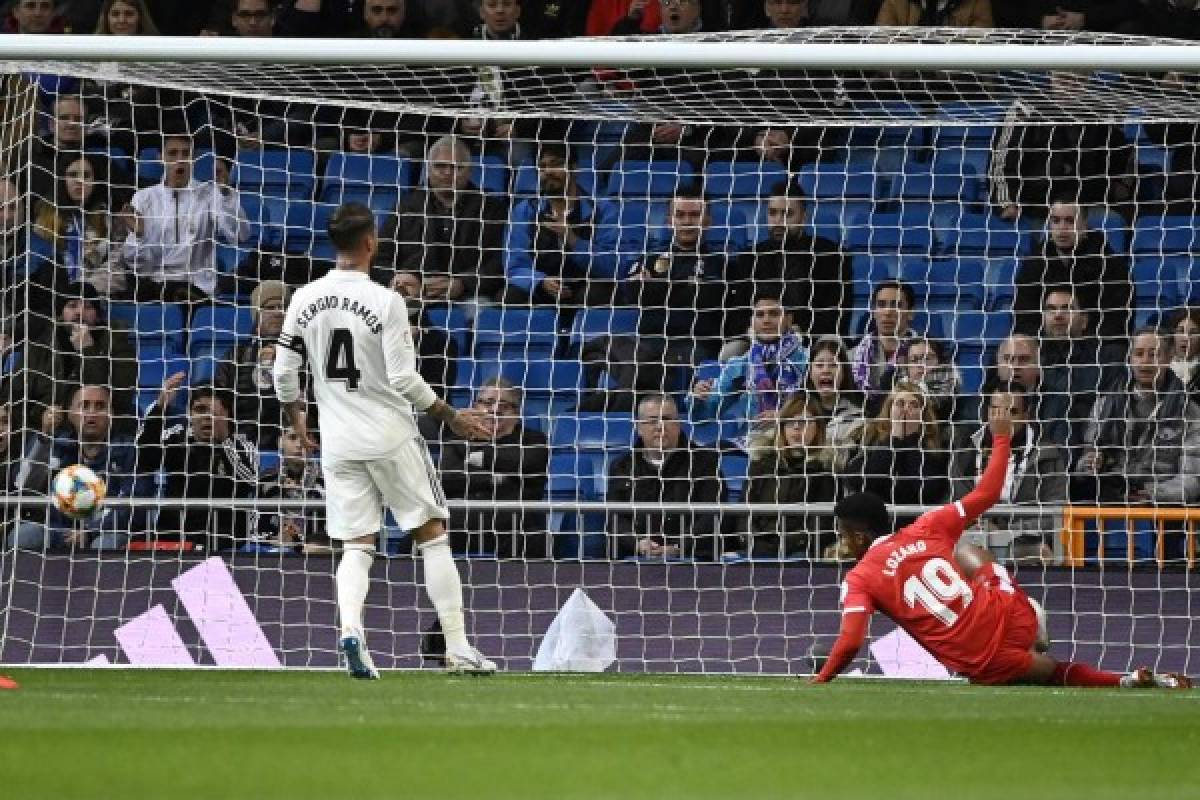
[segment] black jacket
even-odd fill
[[[1085,30],[1092,32],[1135,32],[1141,12],[1139,3],[1135,0],[1002,0],[993,4],[996,27],[1014,27],[1040,29],[1044,16],[1056,13],[1058,9],[1085,13]]]
[[[413,272],[423,276],[446,275],[462,280],[465,285],[464,301],[478,295],[492,298],[503,285],[502,257],[507,211],[503,203],[476,191],[458,193],[453,210],[444,209],[427,190],[417,190],[402,200],[395,214],[389,216],[380,233],[380,252],[377,260],[383,267],[375,278],[386,284],[396,272]]]
[[[644,280],[626,280],[625,291],[629,302],[642,308],[638,329],[643,336],[684,337],[698,341],[706,340],[719,343],[725,330],[724,298],[727,257],[702,245],[698,252],[670,248],[649,254],[634,267],[632,275],[644,271],[648,276]]]
[[[16,391],[25,388],[24,424],[34,428],[39,427],[42,413],[50,404],[66,408],[75,388],[84,384],[107,385],[112,391],[112,411],[119,430],[121,421],[131,419],[134,412],[133,394],[137,383],[137,356],[128,332],[122,327],[97,327],[92,330],[93,345],[78,352],[70,342],[70,325],[60,324],[49,339],[34,338],[27,342],[24,361],[24,373],[14,382]],[[122,428],[131,435],[133,427]]]
[[[257,492],[258,455],[253,445],[243,434],[235,433],[222,443],[214,444],[196,441],[185,419],[166,426],[162,409],[155,406],[148,411],[137,438],[138,456],[138,473],[147,475],[162,471],[162,496],[172,498],[200,498],[216,500],[255,497]],[[221,507],[218,501],[211,508],[186,510],[164,508],[159,513],[155,529],[161,538],[175,535],[207,550],[227,549],[245,539],[247,532],[247,513]]]
[[[1072,253],[1061,253],[1049,236],[1042,242],[1038,253],[1023,260],[1015,278],[1016,292],[1013,308],[1015,315],[1015,331],[1036,336],[1041,328],[1043,300],[1046,288],[1055,284],[1071,284],[1075,289],[1076,297],[1081,309],[1090,313],[1089,332],[1107,337],[1128,335],[1134,296],[1128,259],[1113,252],[1099,231],[1091,231],[1086,234]]]
[[[919,442],[920,433],[909,437],[864,446],[850,461],[845,468],[846,480],[850,486],[858,485],[859,490],[876,495],[890,505],[933,505],[945,502],[950,493],[949,472],[949,452],[945,450],[926,449]],[[897,519],[897,527],[908,524],[916,517],[905,515]]]
[[[680,502],[713,503],[721,501],[723,496],[719,455],[715,450],[696,446],[682,438],[678,447],[669,453],[660,470],[646,460],[640,441],[633,451],[620,457],[610,465],[606,498],[612,502]],[[719,528],[716,514],[708,513],[613,512],[609,518],[610,549],[615,558],[635,556],[638,539],[651,536],[661,543],[680,546],[684,557],[709,558],[721,555],[716,541]]]
[[[1066,193],[1085,205],[1107,204],[1114,205],[1129,200],[1134,166],[1134,151],[1119,127],[1110,125],[1038,125],[1040,110],[1019,99],[1009,111],[1005,125],[998,128],[993,139],[990,173],[992,203],[1001,208],[1015,203],[1025,214],[1044,215],[1053,194]]]
[[[820,557],[824,547],[832,538],[834,530],[832,515],[811,513],[803,509],[806,503],[831,503],[837,500],[837,482],[830,464],[813,459],[784,459],[774,452],[751,461],[745,500],[750,503],[795,504],[797,513],[757,514],[750,517],[748,555],[759,557],[777,557],[799,555],[813,558]]]
[[[453,440],[442,444],[439,466],[444,491],[448,498],[499,500],[543,500],[545,492],[549,454],[547,436],[540,431],[519,424],[510,435],[491,441],[475,441]]]
[[[822,238],[803,235],[789,238],[781,244],[771,240],[760,242],[751,253],[744,254],[735,262],[731,262],[726,303],[728,329],[733,333],[744,332],[750,327],[754,295],[757,289],[782,287],[784,306],[792,313],[795,326],[813,340],[826,335],[845,335],[848,331],[853,295],[853,281],[849,262],[834,243]]]

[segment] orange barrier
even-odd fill
[[[1156,559],[1160,566],[1164,563],[1164,540],[1167,533],[1165,522],[1184,522],[1184,532],[1186,536],[1186,557],[1188,568],[1195,567],[1197,526],[1200,521],[1200,509],[1186,508],[1108,507],[1090,507],[1068,506],[1063,509],[1063,529],[1061,534],[1063,543],[1064,565],[1081,567],[1085,562],[1085,526],[1088,521],[1095,521],[1099,530],[1103,529],[1103,520],[1150,520],[1156,523],[1157,532],[1155,549]],[[1127,560],[1133,561],[1135,531],[1127,532]],[[1096,559],[1102,562],[1104,558],[1104,535],[1098,535]]]

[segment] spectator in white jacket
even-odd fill
[[[163,141],[164,178],[162,183],[139,190],[123,213],[129,230],[124,246],[124,258],[135,276],[137,300],[186,302],[205,299],[214,294],[217,282],[216,247],[217,242],[232,244],[247,240],[250,229],[235,190],[228,185],[228,169],[216,169],[217,180],[199,183],[193,177],[193,140],[187,135],[167,134]]]

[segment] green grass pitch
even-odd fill
[[[388,673],[377,683],[355,682],[339,673],[0,669],[20,682],[19,690],[0,692],[0,796],[13,800],[90,798],[234,800],[238,799],[443,798],[869,798],[873,800],[976,798],[1200,798],[1200,692],[990,689],[962,685],[860,680],[813,688],[796,679],[680,676],[536,676],[452,677],[434,673]]]

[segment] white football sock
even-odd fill
[[[336,572],[336,588],[342,636],[363,634],[363,610],[369,586],[369,573],[373,560],[373,548],[349,545],[344,550]]]
[[[424,570],[424,581],[427,594],[438,614],[447,649],[456,652],[466,652],[470,647],[465,634],[461,580],[453,559],[447,535],[443,534],[418,546],[423,558]]]

